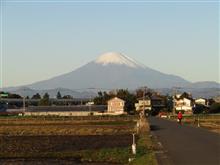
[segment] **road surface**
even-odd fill
[[[154,117],[149,117],[149,121],[151,126],[152,134],[156,136],[157,140],[162,147],[161,151],[155,153],[158,159],[159,165],[167,165],[169,164],[174,165],[220,165],[220,135],[216,133],[209,132],[208,130],[203,129],[185,125],[180,125],[176,122],[158,118]]]

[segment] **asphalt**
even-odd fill
[[[160,151],[157,151],[156,154],[159,164],[160,165],[220,165],[220,135],[216,133],[213,133],[205,129],[201,128],[194,127],[184,124],[180,125],[176,122],[158,118],[154,117],[149,117],[149,120],[152,134],[156,137],[158,143],[161,147]]]

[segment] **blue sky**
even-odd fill
[[[106,52],[112,51],[119,52],[137,60],[147,66],[165,73],[178,75],[192,82],[201,81],[215,81],[220,82],[219,75],[219,5],[218,1],[138,1],[122,1],[118,2],[114,1],[107,1],[103,2],[97,1],[43,1],[19,1],[1,0],[2,23],[1,26],[2,34],[1,39],[2,43],[1,50],[1,76],[3,80],[1,87],[23,85],[53,77],[65,73],[69,72],[94,59]]]

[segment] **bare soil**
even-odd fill
[[[58,118],[32,118],[0,118],[0,165],[40,165],[49,164],[58,165],[62,164],[66,165],[70,164],[97,165],[123,164],[128,161],[128,159],[130,152],[130,147],[132,143],[132,134],[134,130],[136,122],[128,118],[115,118],[111,117],[106,120],[105,118],[97,120],[92,118],[85,120],[65,119],[65,120]]]
[[[126,147],[130,146],[132,143],[132,135],[126,134],[128,135],[106,135],[98,136],[100,135],[84,136],[8,136],[10,137],[4,136],[0,137],[0,152],[3,153],[9,153],[9,155],[15,153],[31,153],[56,152],[69,152],[82,150],[99,149],[103,148]]]

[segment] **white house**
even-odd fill
[[[186,93],[181,94],[183,95],[175,95],[173,98],[174,103],[174,107],[175,111],[184,111],[184,113],[188,114],[192,114],[193,102],[193,101],[192,97],[188,94]]]
[[[108,106],[107,113],[122,114],[126,113],[124,111],[125,101],[117,97],[115,97],[111,99],[108,101]]]
[[[201,105],[208,106],[208,102],[207,99],[201,98],[199,98],[195,100],[195,104],[200,104]]]
[[[151,101],[149,97],[148,97],[146,98],[144,99],[146,100],[140,99],[138,99],[138,103],[135,103],[135,105],[136,111],[140,111],[144,109],[145,110],[151,110]]]

